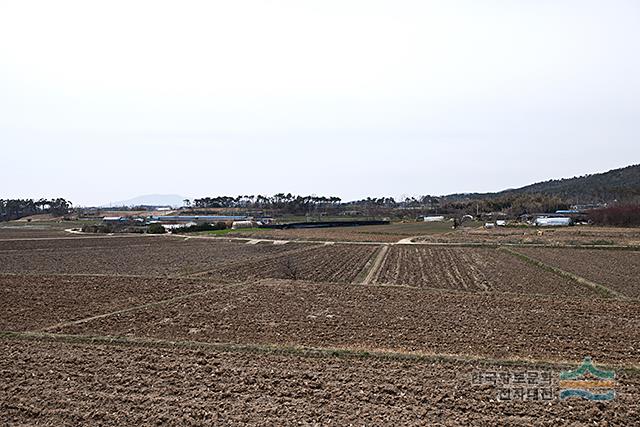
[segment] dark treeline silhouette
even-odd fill
[[[573,206],[569,201],[559,196],[538,193],[506,194],[499,197],[481,198],[451,199],[447,196],[439,197],[428,195],[397,200],[392,197],[369,197],[359,200],[343,202],[337,197],[313,196],[303,196],[281,193],[271,196],[224,196],[199,198],[192,201],[191,207],[195,209],[220,208],[232,208],[265,211],[282,214],[303,214],[311,212],[356,215],[370,217],[401,217],[434,214],[464,215],[469,214],[475,216],[485,213],[500,212],[514,218],[527,214],[550,213],[563,209],[569,209]]]
[[[0,199],[0,221],[4,221],[17,219],[35,214],[48,213],[56,215],[64,215],[70,212],[72,203],[62,198],[50,199],[52,200],[44,199],[35,200],[31,199]]]
[[[591,222],[598,225],[629,227],[635,227],[640,226],[640,205],[620,205],[616,206],[591,210],[588,215]]]
[[[612,170],[604,173],[587,175],[571,178],[550,180],[533,184],[520,188],[491,193],[462,193],[445,196],[449,200],[488,199],[506,197],[515,197],[521,195],[528,195],[543,194],[550,197],[559,197],[566,203],[578,205],[588,203],[608,203],[613,202],[636,203],[640,202],[640,164]]]
[[[197,208],[241,208],[264,209],[278,210],[287,213],[296,213],[307,212],[312,209],[339,206],[341,200],[339,197],[311,196],[303,196],[279,193],[272,196],[255,195],[243,195],[234,197],[228,196],[206,197],[193,200],[192,207]]]
[[[512,217],[516,217],[524,214],[547,213],[552,213],[557,210],[570,208],[570,203],[557,196],[551,196],[543,194],[524,194],[520,195],[504,196],[498,198],[480,199],[458,200],[450,201],[446,199],[442,201],[443,211],[459,212],[469,214],[495,212],[502,212]]]
[[[428,195],[417,197],[409,197],[396,201],[393,197],[368,198],[347,203],[343,206],[350,206],[354,209],[365,209],[369,211],[384,213],[385,211],[401,209],[424,214],[434,213],[449,214],[469,214],[473,215],[492,212],[502,212],[514,217],[526,214],[553,212],[559,209],[568,209],[571,205],[560,197],[541,194],[523,194],[484,199],[480,198],[459,199],[455,198],[451,200],[447,196],[439,197]]]
[[[410,197],[397,201],[392,197],[368,198],[354,201],[342,202],[341,198],[333,196],[302,196],[289,193],[279,193],[272,196],[252,195],[205,197],[192,200],[191,208],[242,208],[275,209],[287,211],[306,211],[311,207],[327,208],[338,207],[384,207],[389,208],[416,207],[440,203],[438,198],[430,196]]]

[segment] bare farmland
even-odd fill
[[[59,237],[0,240],[0,252],[27,250],[31,251],[36,250],[49,250],[95,248],[114,248],[130,246],[158,244],[158,242],[152,242],[153,239],[168,239],[164,236],[142,235],[122,235],[118,236],[100,235],[90,235],[82,234],[80,239],[69,233]],[[177,241],[182,240],[179,238],[167,238],[173,241]]]
[[[375,225],[350,227],[294,229],[264,229],[248,232],[240,231],[230,236],[288,240],[346,241],[371,242],[396,242],[402,239],[423,235],[438,234],[452,230],[449,223],[435,223],[413,222],[411,223],[403,223],[383,225]]]
[[[610,425],[631,425],[639,422],[640,380],[637,375],[620,373],[620,397],[606,406],[595,402],[575,401],[569,405],[561,401],[540,402],[496,401],[496,389],[471,385],[473,371],[505,369],[498,364],[429,360],[420,361],[338,357],[304,357],[292,355],[229,352],[201,349],[159,348],[21,341],[0,341],[0,348],[5,357],[0,360],[0,406],[3,421],[10,424],[65,425],[69,424],[134,425],[146,424],[181,425],[223,424],[230,425],[296,424],[301,420],[314,424],[436,425],[446,418],[449,425],[467,425],[482,426],[504,423],[516,426],[547,426],[552,419],[555,425],[569,424],[563,420],[583,425],[606,422]],[[554,377],[558,376],[559,368],[543,368]],[[524,371],[532,367],[516,364],[512,369]]]
[[[92,237],[0,242],[0,352],[0,423],[22,425],[99,424],[291,424],[301,420],[323,424],[435,424],[446,418],[453,425],[491,425],[502,422],[511,425],[631,425],[638,422],[640,318],[637,299],[604,298],[583,284],[499,249],[439,246],[392,245],[384,252],[378,244],[251,244],[220,239],[185,239],[169,237]],[[586,355],[618,372],[618,399],[605,405],[586,401],[510,402],[496,400],[496,390],[471,385],[471,371],[509,367],[557,370],[576,364]],[[545,248],[510,248],[631,296],[635,295],[636,252]]]
[[[59,329],[61,333],[94,335],[139,336],[176,340],[297,345],[422,352],[440,354],[460,354],[499,358],[528,358],[563,361],[578,357],[585,352],[611,362],[625,361],[640,365],[640,350],[635,344],[640,341],[640,319],[636,314],[637,304],[603,299],[575,299],[570,304],[555,297],[529,297],[506,294],[480,294],[391,287],[377,287],[264,281],[260,283],[231,287],[215,287],[205,295]]]
[[[209,289],[214,284],[201,280],[181,279],[87,276],[66,276],[28,275],[22,276],[0,275],[0,330],[14,331],[40,329],[64,321],[70,321],[132,307],[155,301],[168,299]]]
[[[640,298],[640,252],[636,251],[608,250],[601,249],[597,250],[556,248],[518,248],[517,251],[545,263],[578,275],[629,297],[634,298]]]
[[[318,247],[308,247],[308,249],[294,252],[285,252],[273,257],[256,259],[251,261],[217,268],[208,273],[210,277],[236,281],[249,279],[264,278],[295,279],[322,282],[351,282],[358,276],[376,250],[377,246],[363,245],[341,245],[337,244]]]
[[[558,276],[525,263],[511,255],[497,249],[453,247],[428,247],[416,245],[392,247],[373,282],[383,284],[391,284],[472,291],[489,291],[574,296],[594,294],[593,290],[567,279]]]
[[[502,227],[491,229],[485,229],[481,227],[463,227],[446,233],[422,235],[415,240],[436,243],[465,243],[523,244],[562,245],[625,245],[640,246],[640,230],[631,228],[576,226],[544,229],[512,227]]]
[[[85,241],[78,242],[78,248],[66,240],[63,248],[38,251],[30,250],[0,251],[0,272],[19,273],[95,274],[128,275],[186,275],[214,268],[226,262],[246,261],[266,254],[281,253],[294,249],[296,244],[282,245],[265,244],[261,245],[249,245],[238,242],[227,242],[208,240],[179,240],[159,238],[141,238],[129,247],[120,247],[120,239],[111,239],[106,246],[100,242],[99,246],[87,246]]]

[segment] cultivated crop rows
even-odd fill
[[[528,264],[501,250],[488,248],[442,247],[434,247],[415,245],[399,245],[391,248],[375,278],[373,283],[390,284],[471,291],[488,291],[575,296],[595,294],[593,290],[570,280]]]
[[[229,280],[243,280],[261,278],[273,278],[303,280],[321,282],[351,282],[358,276],[377,249],[377,246],[363,245],[337,245],[325,245],[288,253],[284,253],[265,259],[257,259],[245,263],[226,266],[213,270],[209,273],[209,277]]]

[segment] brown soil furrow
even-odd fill
[[[467,290],[474,292],[491,290],[498,292],[512,292],[516,293],[581,296],[590,294],[597,296],[595,291],[585,291],[585,286],[579,284],[567,277],[561,277],[551,271],[543,271],[537,266],[525,263],[518,259],[497,249],[457,247],[428,247],[417,245],[396,245],[391,247],[386,261],[382,266],[376,282],[392,284],[434,288]]]

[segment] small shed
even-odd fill
[[[108,217],[103,217],[103,222],[110,223],[115,223],[128,221],[126,217],[118,216],[106,216]]]
[[[568,226],[572,224],[572,219],[568,217],[539,217],[535,219],[534,224],[537,226],[545,227],[546,226]]]
[[[252,221],[234,221],[231,228],[234,229],[251,228],[254,226]]]

